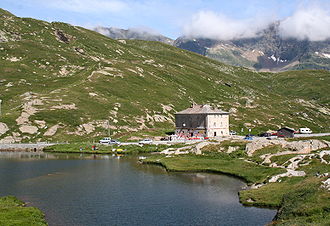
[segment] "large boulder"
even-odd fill
[[[30,125],[23,125],[19,127],[19,130],[23,133],[32,134],[36,134],[38,131],[38,127]]]
[[[0,122],[0,136],[4,134],[8,131],[9,131],[9,130],[8,126],[4,123]]]

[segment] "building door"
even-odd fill
[[[217,135],[217,133],[215,131],[214,134],[215,138]]]
[[[195,134],[191,133],[191,137],[195,136],[193,135]]]

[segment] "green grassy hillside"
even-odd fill
[[[113,40],[90,30],[61,23],[50,23],[29,18],[18,18],[4,10],[0,10],[0,98],[2,102],[2,113],[0,117],[0,138],[1,142],[42,141],[46,140],[61,141],[86,140],[106,135],[107,122],[109,118],[112,132],[126,138],[143,134],[161,135],[165,132],[173,130],[173,113],[189,106],[192,101],[199,103],[209,103],[231,112],[231,129],[239,131],[243,128],[252,127],[254,132],[277,128],[284,125],[294,127],[309,127],[315,131],[330,131],[330,105],[328,92],[330,79],[329,72],[319,71],[286,72],[281,74],[265,73],[258,73],[242,68],[229,66],[196,54],[157,42]]]

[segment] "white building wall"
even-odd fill
[[[229,136],[229,115],[208,115],[207,118],[207,135],[208,137],[223,136]]]

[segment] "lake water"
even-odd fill
[[[237,192],[245,185],[242,181],[228,176],[199,173],[168,173],[161,167],[150,165],[142,165],[138,163],[136,158],[130,157],[118,159],[110,156],[72,155],[62,154],[0,153],[0,196],[14,195],[31,205],[39,208],[46,214],[46,218],[50,225],[172,225],[263,225],[271,221],[276,214],[275,210],[264,209],[251,207],[245,207],[240,204]]]

